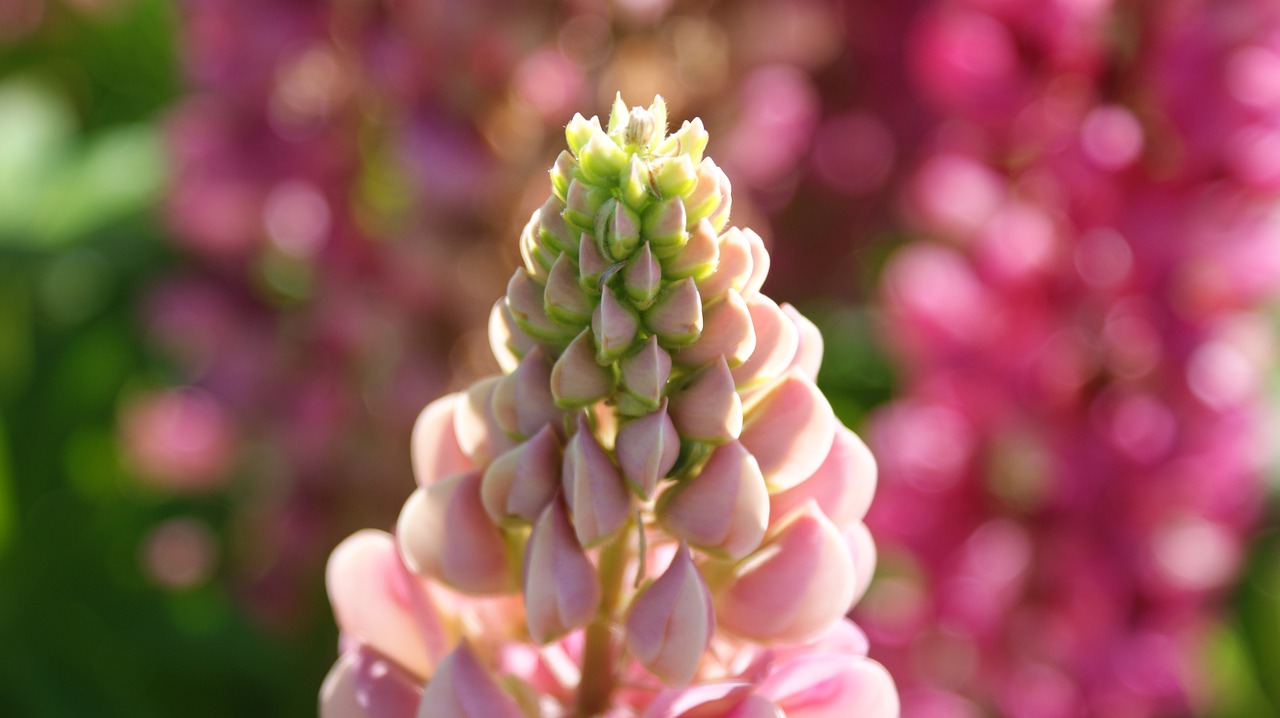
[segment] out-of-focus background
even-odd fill
[[[546,174],[572,112],[604,113],[617,89],[634,105],[663,93],[676,120],[701,115],[713,135],[710,151],[735,183],[735,223],[759,230],[775,253],[769,293],[813,315],[827,338],[821,381],[843,419],[871,442],[882,472],[870,523],[880,545],[879,579],[855,615],[901,687],[906,718],[1280,715],[1280,519],[1276,499],[1276,300],[1280,293],[1280,7],[1267,0],[721,0],[578,0],[559,2],[394,0],[3,0],[0,20],[0,716],[307,716],[337,645],[322,581],[327,551],[358,526],[388,527],[412,485],[406,445],[414,414],[430,399],[492,369],[483,323],[515,262],[517,229],[548,192]]]

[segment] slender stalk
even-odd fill
[[[625,526],[617,537],[604,546],[600,554],[599,571],[602,589],[600,609],[596,619],[586,628],[582,676],[578,691],[576,715],[580,718],[593,718],[602,714],[608,709],[617,678],[614,663],[616,652],[616,614],[622,591],[629,550],[630,532]]]

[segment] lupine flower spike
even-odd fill
[[[862,522],[876,478],[875,461],[858,438],[840,425],[813,380],[822,340],[803,316],[759,293],[770,265],[763,241],[753,231],[728,227],[731,199],[729,178],[703,153],[709,137],[697,119],[668,134],[665,102],[630,109],[618,97],[607,122],[575,116],[565,129],[569,146],[550,171],[553,196],[532,216],[520,240],[524,265],[516,269],[490,320],[492,348],[505,372],[427,406],[413,435],[413,463],[419,487],[406,502],[394,536],[372,531],[357,533],[335,551],[329,567],[329,591],[343,635],[343,654],[320,692],[324,718],[505,718],[510,717],[715,718],[852,716],[891,718],[899,713],[896,689],[886,670],[866,657],[866,639],[844,616],[864,589],[876,556]]]

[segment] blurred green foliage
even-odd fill
[[[0,716],[314,716],[316,688],[335,653],[333,629],[327,626],[304,635],[272,635],[243,613],[219,578],[183,590],[163,589],[151,583],[140,566],[140,551],[150,530],[174,515],[193,517],[216,529],[224,524],[229,498],[182,499],[159,493],[131,479],[120,464],[114,422],[123,387],[163,378],[168,370],[146,353],[135,315],[139,293],[172,262],[151,212],[162,191],[164,161],[159,120],[177,90],[173,6],[163,0],[139,0],[98,18],[52,3],[44,25],[15,45],[0,48],[0,641]],[[299,609],[315,612],[326,599],[317,591],[314,606]],[[221,540],[223,555],[238,550]]]

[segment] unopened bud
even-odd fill
[[[513,697],[505,691],[483,665],[468,642],[464,640],[441,663],[428,682],[416,718],[526,718]]]
[[[454,407],[454,430],[460,449],[477,465],[487,464],[493,457],[514,446],[514,442],[507,437],[493,410],[494,394],[502,377],[494,376],[476,382],[463,393],[460,400]]]
[[[718,262],[714,271],[697,282],[701,294],[710,302],[724,295],[731,288],[741,293],[747,284],[752,272],[753,262],[749,240],[738,228],[732,228],[720,237],[718,247]]]
[[[495,459],[484,472],[481,487],[482,503],[490,518],[496,523],[516,521],[534,522],[560,490],[560,474],[562,459],[559,441],[552,427],[546,426],[530,439]]]
[[[687,155],[695,164],[701,161],[703,153],[707,145],[709,137],[700,118],[696,118],[691,121],[685,121],[680,129],[670,135],[659,147],[657,151],[659,154],[668,155],[680,154]]]
[[[605,247],[608,257],[615,261],[622,261],[630,257],[640,243],[640,218],[635,211],[623,203],[612,200],[602,206],[598,218],[605,221],[603,226],[598,225],[596,235],[605,237]]]
[[[569,345],[553,365],[550,380],[551,391],[557,406],[564,408],[577,408],[587,406],[609,395],[614,387],[614,376],[610,369],[602,366],[596,361],[594,342],[590,329],[584,329]]]
[[[658,295],[654,303],[644,314],[645,325],[662,340],[663,345],[674,346],[687,345],[697,339],[703,328],[702,302],[693,278],[687,278],[670,285]]]
[[[736,440],[716,448],[698,475],[684,480],[668,489],[659,500],[657,510],[663,525],[675,536],[698,548],[735,560],[745,557],[757,548],[764,536],[769,517],[770,504],[763,477],[756,461]]]
[[[589,121],[579,113],[576,113],[566,127],[566,140],[571,152],[576,156],[595,134],[603,132],[598,117],[592,117]]]
[[[518,327],[522,331],[533,339],[557,346],[562,346],[572,339],[574,331],[549,319],[546,313],[543,297],[543,288],[532,279],[524,268],[518,268],[507,285],[506,306]]]
[[[356,649],[344,654],[326,677],[321,688],[318,718],[365,718],[369,716],[415,716],[423,692],[421,679],[402,668],[393,660],[366,646],[362,645]]]
[[[637,155],[632,155],[627,166],[622,173],[619,185],[619,196],[626,205],[638,211],[644,208],[654,197],[648,169],[644,161]]]
[[[656,187],[661,197],[683,196],[689,193],[694,187],[697,181],[695,166],[688,156],[683,154],[658,160],[654,174]]]
[[[570,183],[567,196],[564,214],[564,219],[580,231],[590,232],[594,229],[596,216],[603,203],[611,197],[607,189],[594,185],[588,184],[575,177]]]
[[[626,618],[626,638],[628,649],[643,665],[669,685],[684,686],[693,680],[715,630],[715,612],[708,590],[690,556],[688,547],[682,545],[666,571],[655,581],[641,590],[633,601]]]
[[[720,177],[723,173],[710,158],[705,158],[698,164],[696,172],[696,183],[691,191],[684,198],[687,215],[690,222],[701,220],[711,215],[719,206],[722,198],[720,192]]]
[[[678,196],[674,196],[651,204],[643,213],[641,230],[644,237],[651,243],[654,254],[660,259],[664,259],[677,253],[687,243],[686,214],[682,199]]]
[[[708,221],[704,219],[698,221],[691,232],[687,243],[682,250],[662,263],[663,275],[670,279],[692,277],[696,280],[702,280],[715,271],[719,260],[719,240]]]
[[[661,286],[662,278],[662,267],[653,256],[647,241],[631,258],[623,272],[623,283],[628,297],[633,305],[640,309],[645,309],[652,304]]]
[[[557,499],[549,503],[536,522],[527,545],[524,572],[524,594],[526,615],[530,636],[536,643],[545,643],[589,622],[596,614],[602,596],[596,570],[577,540],[562,502]]]
[[[670,472],[678,457],[680,446],[680,438],[673,423],[667,413],[665,400],[657,410],[625,424],[619,431],[615,451],[623,474],[631,486],[642,499],[650,498],[656,490],[659,481]]]
[[[578,283],[578,269],[568,254],[561,254],[550,271],[544,293],[544,310],[547,316],[557,323],[571,327],[582,327],[590,320],[593,303]]]
[[[738,366],[751,356],[756,346],[756,339],[749,309],[746,303],[736,291],[730,290],[725,298],[705,310],[704,328],[697,339],[691,344],[676,351],[672,358],[677,364],[685,366],[700,366],[722,355],[730,366]]]
[[[566,446],[562,477],[575,531],[581,545],[587,547],[597,544],[612,536],[624,526],[629,519],[630,497],[620,474],[596,439],[584,415],[580,415],[575,433]]]
[[[550,377],[552,370],[552,365],[545,352],[541,347],[534,347],[519,363],[512,375],[515,387],[515,406],[518,429],[523,436],[531,436],[547,425],[559,429],[563,413],[556,405],[550,389]]]
[[[490,346],[503,372],[512,371],[521,357],[538,344],[519,328],[510,312],[505,297],[495,302],[491,310],[488,325],[488,334]]]
[[[585,175],[601,183],[612,183],[616,181],[620,172],[626,165],[629,155],[621,148],[606,133],[594,133],[578,155],[579,165]]]
[[[743,411],[740,398],[735,389],[732,376],[724,358],[720,357],[694,375],[686,386],[671,396],[669,410],[672,420],[683,439],[718,444],[724,443],[738,438],[742,431],[743,421]]]
[[[799,333],[796,325],[772,299],[758,293],[746,302],[756,339],[754,350],[747,360],[733,370],[735,381],[740,390],[755,388],[782,375],[791,365],[798,349]]]
[[[639,319],[633,310],[619,301],[612,290],[606,287],[592,316],[591,327],[596,340],[596,358],[598,363],[607,364],[617,360],[629,349],[636,338],[639,327]]]
[[[426,488],[418,488],[405,504],[398,521],[396,531],[401,554],[407,566],[416,573],[433,577],[460,591],[479,594],[505,593],[515,589],[513,573],[508,563],[505,543],[500,529],[490,520],[480,497],[481,476],[478,471],[448,477]]]
[[[577,165],[577,161],[568,150],[561,151],[549,173],[551,179],[553,194],[563,203],[566,199],[569,184],[573,176],[573,172]]]
[[[581,234],[579,249],[579,286],[590,295],[595,296],[601,292],[601,279],[611,265],[602,253],[595,239],[592,234],[585,232]]]
[[[414,475],[419,486],[428,486],[446,476],[474,469],[476,465],[459,444],[455,431],[455,410],[463,395],[454,392],[432,402],[422,410],[415,422],[411,437],[411,456]]]
[[[575,233],[566,223],[562,215],[567,205],[555,197],[550,197],[542,206],[538,213],[539,224],[538,229],[538,238],[540,243],[556,252],[566,252],[573,255],[576,250]]]
[[[651,335],[640,350],[636,353],[623,359],[620,365],[622,382],[626,393],[651,410],[657,407],[662,399],[671,371],[672,362],[669,354],[659,346],[656,335]]]
[[[635,107],[630,110],[623,141],[626,145],[636,147],[647,147],[654,138],[656,126],[653,116],[648,110],[640,107]]]
[[[791,366],[797,368],[812,381],[816,381],[822,363],[824,344],[821,334],[817,327],[790,304],[785,303],[780,306],[784,313],[795,325],[798,331],[798,347]]]

